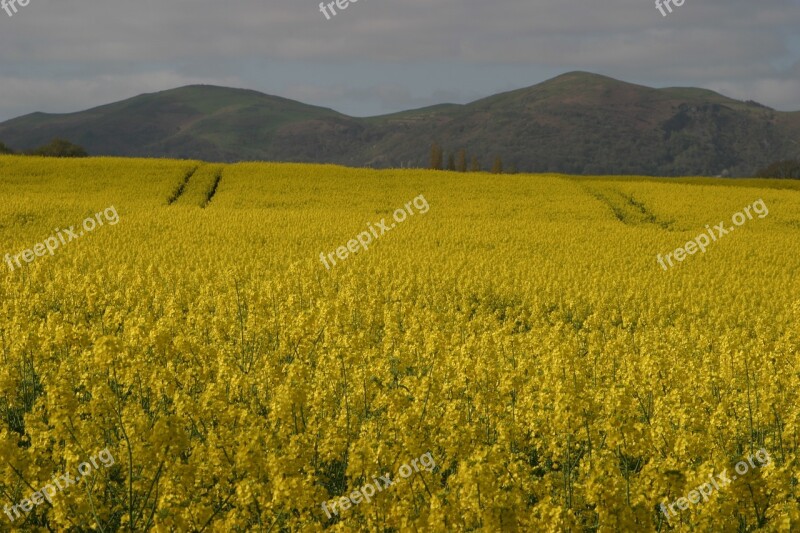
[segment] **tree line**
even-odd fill
[[[444,170],[460,172],[482,172],[483,170],[481,163],[478,157],[474,155],[470,156],[464,148],[450,153],[447,157],[447,163],[445,167],[445,156],[442,147],[434,141],[431,147],[429,168],[435,170]],[[499,174],[504,173],[504,165],[501,156],[495,156],[490,171],[492,173]],[[517,172],[515,165],[511,164],[506,168],[505,172],[512,174]]]
[[[32,150],[17,152],[0,141],[0,154],[13,154],[52,157],[87,157],[88,155],[85,149],[64,139],[56,138],[46,144],[38,147]]]
[[[785,179],[800,179],[800,159],[795,160],[784,160],[773,163],[757,172],[755,177]]]

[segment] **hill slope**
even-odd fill
[[[463,148],[479,156],[486,167],[495,154],[522,170],[593,174],[714,175],[724,172],[745,176],[770,162],[800,154],[800,113],[779,112],[753,102],[740,102],[707,90],[691,88],[654,89],[584,72],[571,72],[528,88],[499,94],[464,105],[446,104],[377,117],[353,118],[334,111],[252,91],[209,86],[191,86],[150,94],[72,114],[34,113],[0,124],[0,140],[15,148],[27,149],[61,135],[87,148],[92,155],[106,155],[195,158],[212,161],[269,160],[336,163],[357,166],[426,166],[430,143],[435,140],[451,151]]]
[[[303,155],[304,150],[282,141],[293,136],[291,132],[318,127],[340,129],[358,126],[357,121],[334,111],[252,91],[209,86],[190,86],[141,96],[77,113],[59,114],[34,113],[0,124],[0,135],[16,148],[27,149],[55,136],[65,137],[85,147],[93,155],[108,155],[193,158],[222,161],[279,157],[294,161]]]

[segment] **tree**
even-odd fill
[[[29,155],[34,155],[50,157],[87,157],[88,153],[83,148],[64,139],[56,138],[49,143],[39,147],[30,152]]]
[[[447,170],[451,171],[455,171],[456,170],[455,159],[454,155],[451,153],[448,157],[448,163]]]
[[[457,153],[456,157],[455,166],[455,170],[459,172],[467,172],[467,154],[464,149],[460,149]]]
[[[431,156],[430,169],[438,170],[442,170],[443,160],[443,155],[442,148],[434,141],[431,147]]]
[[[496,156],[494,160],[494,161],[491,172],[495,174],[499,174],[503,173],[503,165],[502,160],[500,156]]]
[[[757,172],[756,177],[767,178],[790,179],[800,179],[800,160],[785,160],[773,163]]]
[[[15,152],[10,148],[4,144],[5,143],[0,142],[0,154],[14,154]]]
[[[471,157],[470,170],[472,172],[479,172],[482,170],[481,167],[479,160],[476,156]]]

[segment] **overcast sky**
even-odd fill
[[[781,110],[800,110],[800,0],[687,0],[664,18],[651,0],[493,0],[358,0],[329,20],[320,11],[318,0],[32,0],[12,17],[0,10],[0,121],[33,111],[72,112],[140,94],[199,83],[248,88],[331,108],[357,117],[446,102],[464,103],[502,91],[533,85],[567,71],[585,70],[651,86],[700,86],[740,99],[753,99]]]

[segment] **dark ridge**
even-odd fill
[[[328,109],[248,90],[196,85],[147,94],[76,113],[60,114],[35,113],[0,123],[0,141],[24,152],[58,137],[66,138],[98,156],[146,157],[198,160],[222,163],[242,161],[270,161],[335,164],[353,167],[394,168],[429,168],[432,143],[442,147],[444,161],[462,150],[484,162],[501,159],[504,167],[524,172],[551,172],[580,175],[722,176],[750,176],[773,162],[796,158],[800,128],[800,112],[781,112],[750,102],[739,101],[705,89],[687,87],[651,88],[585,72],[570,72],[533,86],[497,94],[466,104],[445,104],[366,118],[351,117]]]

